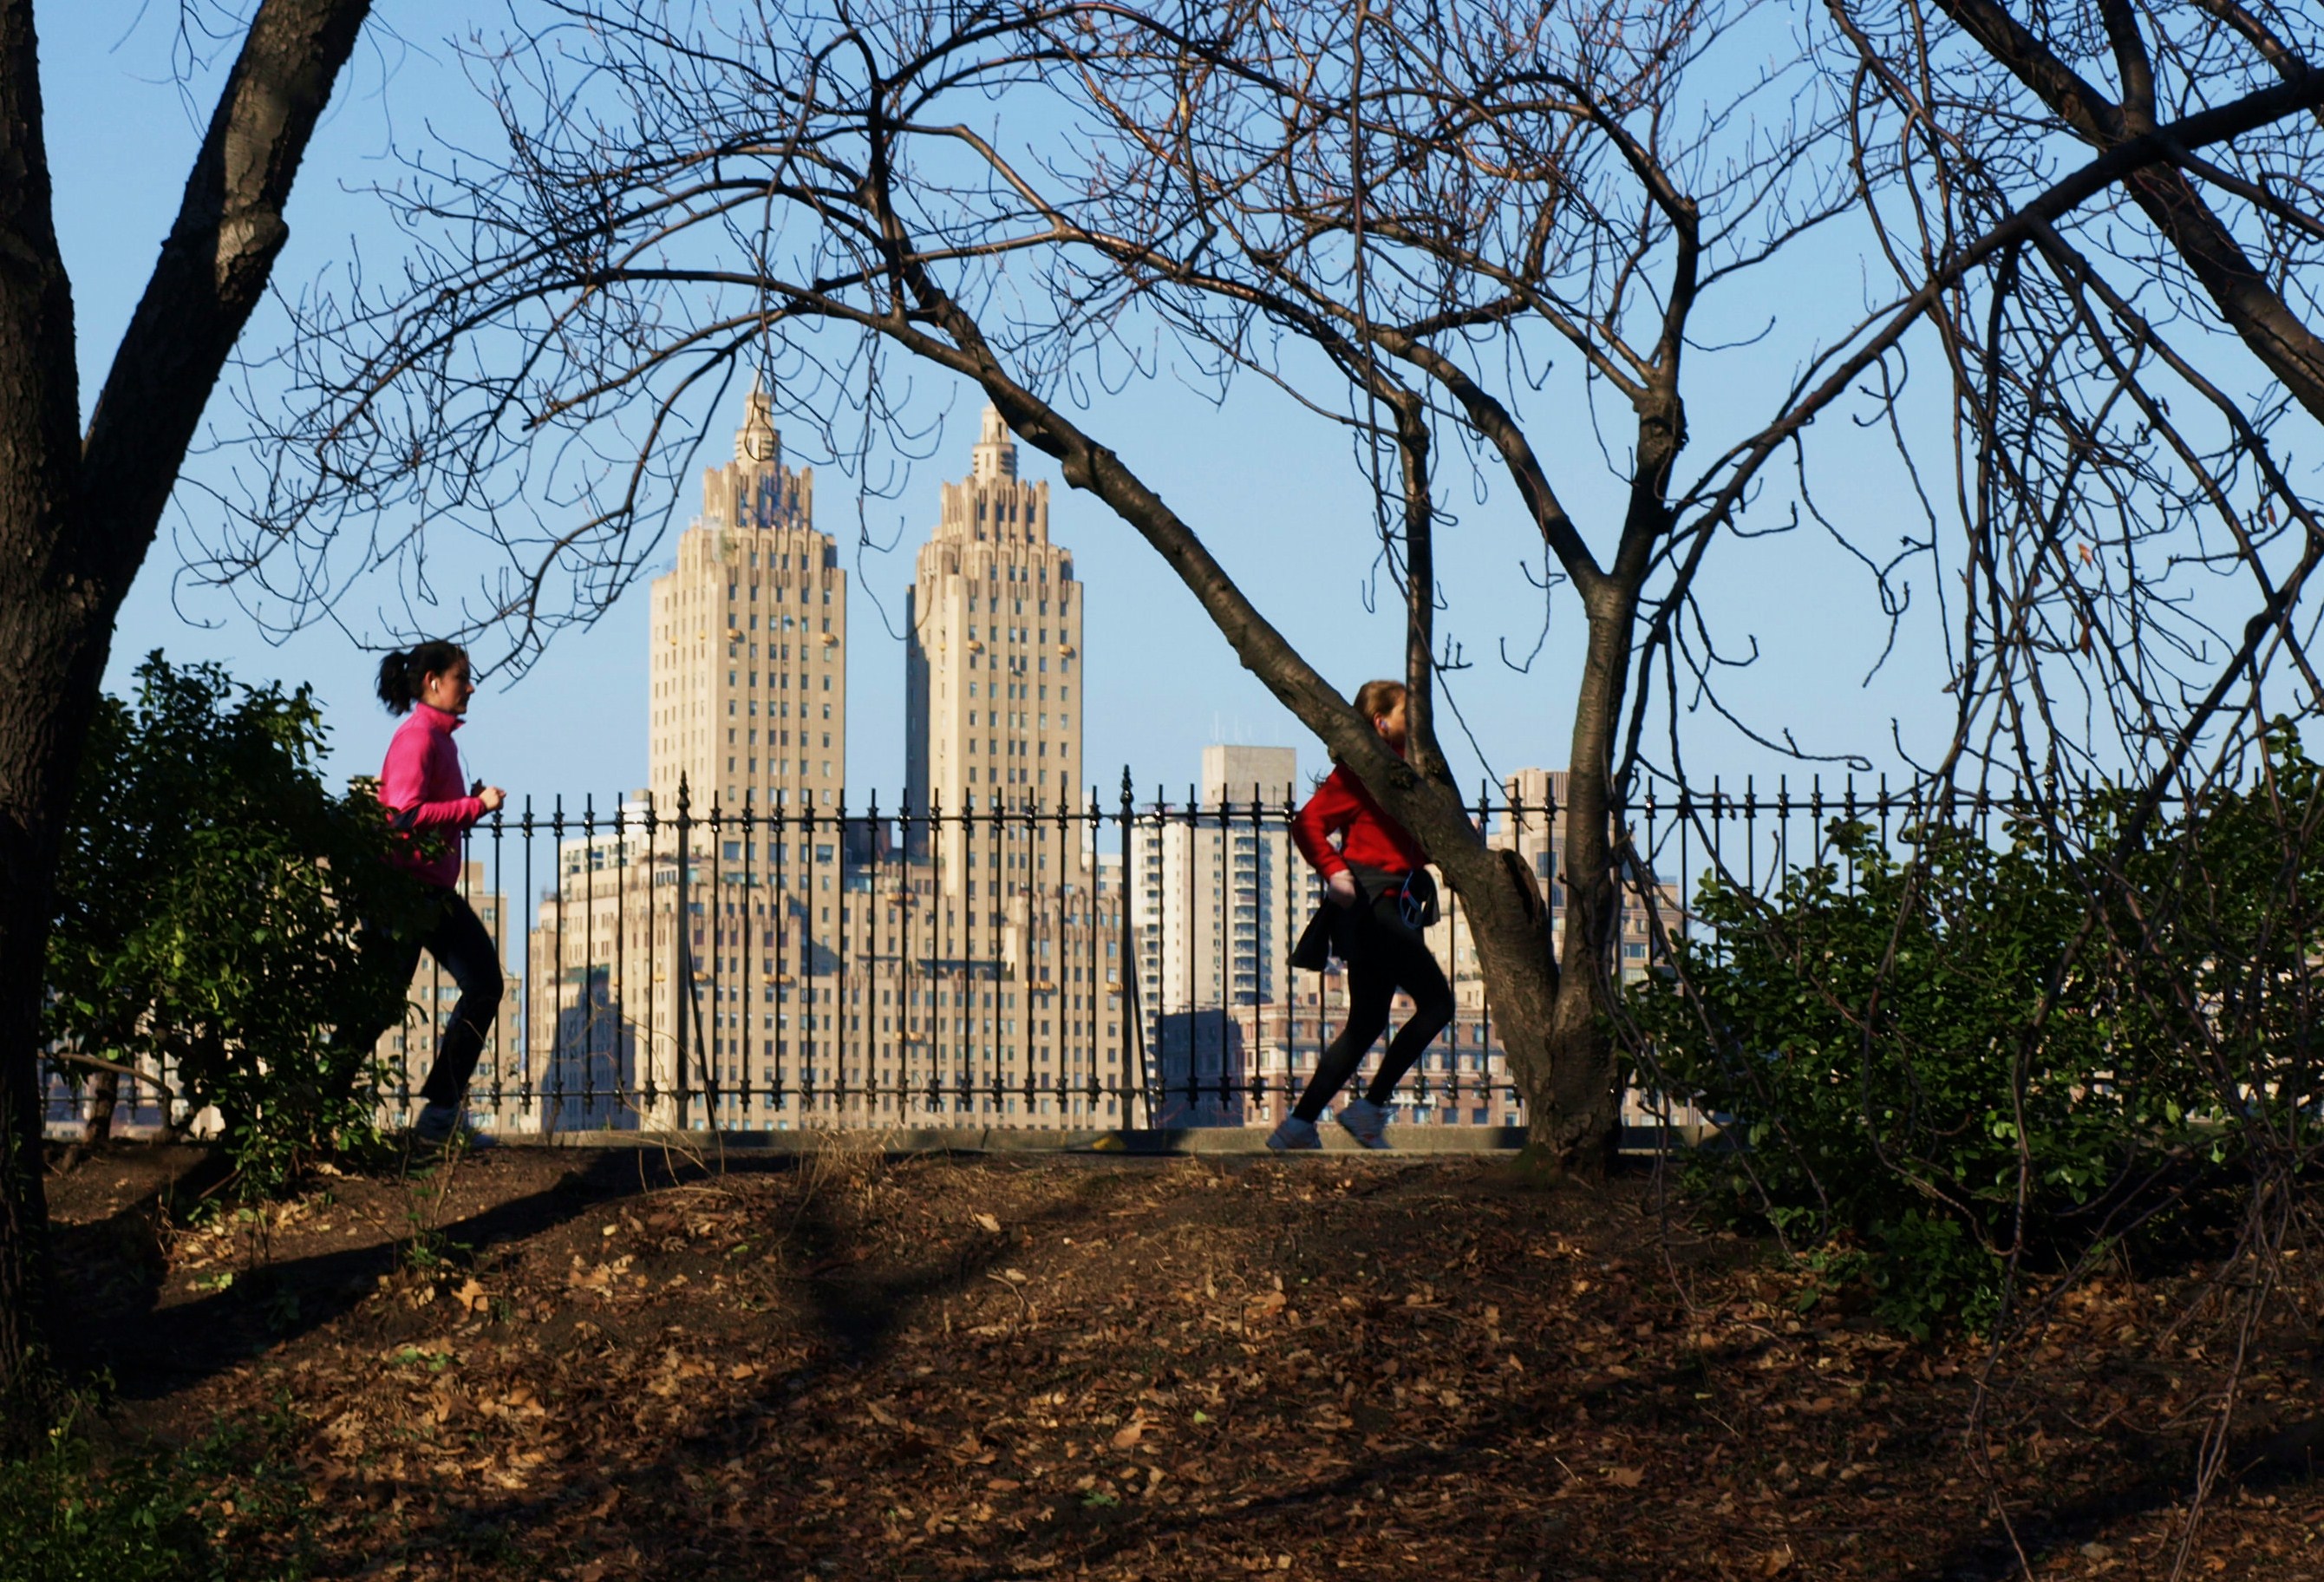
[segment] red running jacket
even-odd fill
[[[1425,865],[1426,858],[1416,840],[1401,825],[1379,807],[1357,775],[1344,765],[1338,765],[1294,817],[1291,832],[1302,854],[1327,879],[1352,863],[1400,876]],[[1342,836],[1336,849],[1328,839],[1335,832]]]

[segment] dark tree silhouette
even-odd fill
[[[47,1259],[39,1049],[43,955],[74,775],[97,705],[117,611],[146,555],[212,389],[288,236],[282,210],[312,132],[369,10],[368,0],[260,0],[189,173],[180,207],[83,433],[70,288],[54,230],[32,0],[0,0],[0,1439],[38,1436],[45,1421]]]

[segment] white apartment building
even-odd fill
[[[1236,1124],[1250,1106],[1249,1085],[1258,1073],[1264,1008],[1287,1003],[1294,975],[1286,960],[1321,890],[1291,841],[1285,815],[1303,796],[1293,748],[1216,745],[1204,748],[1194,804],[1136,824],[1131,834],[1132,910],[1147,1050],[1165,1096],[1157,1118],[1165,1124]]]

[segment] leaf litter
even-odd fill
[[[494,1577],[1185,1577],[1259,1573],[1400,1579],[1434,1573],[1538,1582],[1644,1578],[2158,1577],[2169,1573],[2227,1346],[2203,1321],[2206,1270],[2078,1285],[1999,1354],[1976,1340],[1910,1341],[1885,1332],[1766,1246],[1666,1218],[1645,1177],[1549,1194],[1518,1189],[1487,1161],[888,1161],[866,1151],[706,1176],[510,1149],[429,1189],[346,1176],[248,1240],[267,1260],[221,1289],[222,1238],[180,1240],[139,1308],[114,1235],[68,1270],[79,1289],[118,1305],[88,1327],[121,1383],[120,1429],[188,1441],[235,1421],[305,1483],[308,1517],[292,1531],[218,1520],[255,1568],[295,1559],[316,1575]],[[2246,1373],[2230,1472],[2197,1535],[2195,1576],[2324,1578],[2312,1455],[2324,1440],[2310,1304],[2294,1281],[2286,1315]],[[1978,1443],[1964,1436],[1978,1391],[1987,1392]],[[218,1476],[215,1508],[233,1510],[234,1476]]]

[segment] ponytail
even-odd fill
[[[389,712],[398,715],[408,713],[418,698],[426,676],[446,672],[466,656],[462,646],[444,639],[425,640],[406,650],[390,652],[381,660],[376,686],[377,695]]]

